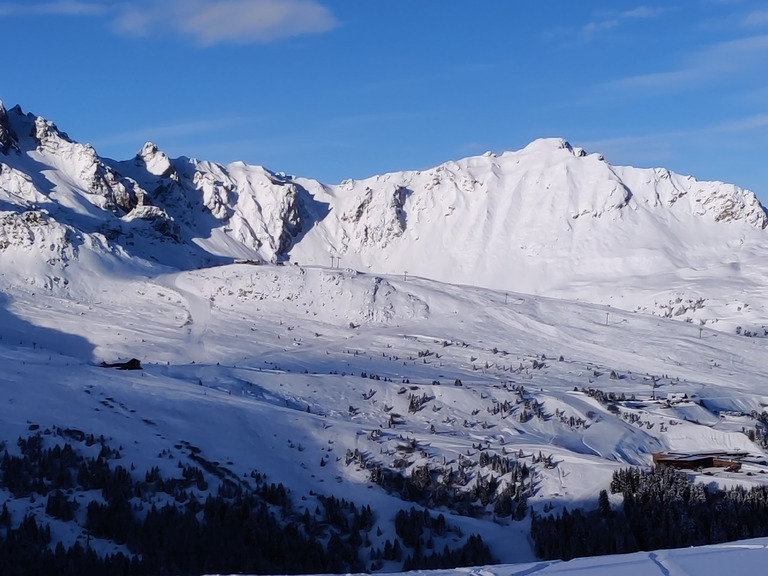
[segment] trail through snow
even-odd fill
[[[188,344],[193,355],[201,360],[209,360],[205,344],[205,334],[211,318],[211,301],[202,295],[195,283],[194,278],[183,272],[159,277],[156,280],[159,284],[176,291],[184,299],[189,316],[188,325]]]

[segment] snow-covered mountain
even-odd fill
[[[341,539],[346,561],[339,569],[398,570],[417,549],[463,551],[471,534],[480,534],[495,560],[531,564],[494,573],[568,572],[566,564],[535,563],[528,510],[541,514],[594,505],[615,471],[631,465],[648,468],[655,451],[736,453],[742,469],[692,471],[690,477],[713,486],[764,486],[768,475],[768,419],[766,408],[768,290],[766,213],[753,194],[731,185],[701,182],[665,171],[614,167],[559,140],[538,140],[521,151],[466,159],[421,172],[401,172],[331,186],[238,163],[225,166],[184,158],[172,159],[149,143],[127,162],[104,159],[91,147],[73,142],[50,121],[0,107],[0,492],[0,540],[30,517],[51,529],[52,545],[86,546],[100,554],[137,554],[138,544],[95,522],[99,506],[129,506],[135,522],[168,505],[186,509],[223,493],[266,491],[262,474],[290,490],[283,502],[268,491],[268,510],[329,547]],[[57,501],[48,475],[39,484],[7,481],[16,463],[66,451],[73,478]],[[396,513],[413,507],[445,516],[446,527],[425,528],[418,545],[404,537]],[[92,460],[122,471],[123,501],[76,468]],[[343,510],[356,535],[345,531],[327,495],[372,508],[370,519]],[[139,359],[140,371],[112,371],[98,363]],[[675,555],[636,556],[639,571]],[[402,540],[402,559],[386,544]],[[615,493],[608,504],[618,510],[623,496]]]
[[[329,216],[317,224],[289,254],[298,261],[318,261],[329,243],[344,264],[356,269],[401,273],[405,270],[437,280],[543,294],[576,283],[711,266],[736,246],[764,247],[768,221],[763,208],[753,194],[722,183],[701,182],[664,171],[613,167],[597,154],[588,155],[561,140],[538,140],[522,150],[497,156],[489,154],[448,163],[423,172],[401,172],[319,189],[304,181],[316,200],[332,206]]]
[[[129,261],[141,267],[146,260],[184,269],[241,260],[339,266],[374,273],[415,275],[447,282],[522,292],[592,298],[595,291],[579,287],[614,282],[616,295],[622,292],[621,279],[631,278],[633,291],[645,289],[641,277],[665,278],[664,285],[687,281],[690,275],[727,266],[727,275],[753,275],[752,265],[768,246],[768,216],[754,194],[729,184],[699,181],[664,170],[610,166],[599,154],[588,154],[560,139],[537,140],[521,151],[463,159],[420,172],[398,172],[332,186],[239,163],[224,166],[183,157],[173,160],[149,143],[133,159],[121,162],[100,158],[92,147],[73,142],[50,122],[15,109],[0,108],[0,199],[3,216],[3,260],[37,268],[36,282],[47,284],[67,274],[41,272],[49,265],[54,271],[90,252],[101,262]],[[632,302],[624,306],[651,306],[649,301]]]
[[[3,233],[6,256],[17,265],[22,261],[59,264],[58,269],[89,252],[98,260],[132,262],[141,266],[141,261],[163,260],[163,264],[186,269],[230,261],[236,258],[274,261],[287,251],[291,238],[300,232],[299,199],[302,192],[295,184],[259,168],[234,165],[227,168],[187,159],[170,160],[153,145],[147,144],[132,160],[119,163],[100,158],[92,147],[73,142],[51,122],[22,113],[19,107],[0,113],[1,168],[0,177],[0,201],[6,216]],[[52,244],[58,252],[68,252],[52,261],[48,253]],[[52,234],[60,236],[59,240],[49,239]]]

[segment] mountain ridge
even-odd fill
[[[188,269],[241,260],[341,266],[384,274],[413,274],[438,280],[547,295],[587,281],[715,266],[727,251],[738,261],[768,247],[767,212],[753,193],[730,184],[700,181],[665,170],[611,166],[600,154],[589,154],[559,138],[538,139],[519,151],[464,158],[421,171],[396,172],[329,185],[307,178],[287,176],[240,162],[224,165],[182,157],[172,159],[149,142],[131,159],[123,161],[101,158],[93,147],[74,142],[52,122],[14,108],[7,112],[0,104],[0,207],[5,215],[2,245],[30,247],[36,237],[28,219],[59,229],[56,252],[69,237],[82,238],[86,248],[144,269],[157,263],[174,268]],[[76,260],[80,251],[69,249]]]

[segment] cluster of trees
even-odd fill
[[[409,413],[415,413],[421,410],[425,404],[434,399],[425,393],[420,396],[414,394],[409,394],[409,405],[408,409]]]
[[[754,428],[742,428],[742,432],[752,441],[755,442],[763,448],[768,448],[768,413],[753,411],[750,415],[756,422]]]
[[[501,415],[501,418],[505,418],[517,412],[517,418],[520,423],[526,423],[535,417],[546,422],[552,416],[545,411],[544,403],[534,397],[528,394],[522,385],[516,385],[510,391],[514,392],[517,399],[513,402],[506,400],[500,402],[494,399],[491,406],[486,408],[488,413],[494,415]]]
[[[623,494],[623,503],[620,509],[612,510],[607,491],[601,491],[596,510],[586,511],[565,509],[561,514],[545,516],[533,515],[531,531],[537,556],[544,559],[568,559],[577,557],[704,545],[768,535],[768,486],[759,486],[748,490],[742,487],[736,487],[726,490],[714,490],[702,484],[693,484],[685,473],[668,467],[659,467],[646,472],[634,467],[616,472],[611,483],[611,492]]]
[[[617,394],[612,391],[606,392],[600,389],[594,388],[588,388],[582,387],[581,392],[596,400],[601,404],[605,406],[609,406],[617,402],[624,402],[628,400],[624,393]],[[635,396],[631,394],[629,400],[635,401]],[[574,391],[578,390],[574,387]]]
[[[74,495],[95,490],[101,492],[101,500],[91,500],[86,507],[83,527],[90,537],[105,539],[126,547],[131,553],[99,557],[89,546],[78,543],[66,549],[59,543],[53,548],[48,525],[42,520],[28,515],[14,528],[6,505],[0,519],[0,566],[11,567],[20,574],[104,574],[192,574],[208,572],[296,573],[362,571],[366,568],[359,558],[360,544],[352,537],[360,523],[356,509],[349,510],[350,525],[329,519],[332,507],[325,507],[314,515],[295,509],[285,488],[281,484],[268,483],[261,474],[251,474],[252,484],[233,481],[220,471],[217,495],[208,492],[208,484],[199,467],[180,464],[180,478],[162,478],[158,467],[147,471],[143,480],[135,480],[126,468],[114,462],[121,455],[103,443],[97,457],[85,457],[69,443],[44,449],[42,434],[18,439],[19,455],[12,455],[6,449],[0,461],[0,485],[15,497],[46,498],[46,515],[65,521],[75,521],[79,504]],[[151,500],[166,501],[166,505],[146,505]],[[334,542],[342,542],[341,550],[329,548]],[[369,530],[371,523],[369,509],[365,523]]]
[[[742,330],[742,326],[736,326],[736,335],[742,335],[746,337],[763,337],[768,336],[768,330],[766,330],[764,326],[761,328],[762,334],[759,333],[759,331]]]
[[[418,550],[425,546],[429,548],[433,548],[432,536],[444,537],[448,530],[448,528],[445,517],[441,514],[434,518],[427,510],[420,511],[413,507],[408,510],[400,510],[395,517],[395,527],[396,533],[402,540],[405,545],[416,550]]]
[[[45,499],[46,518],[27,515],[16,525],[5,504],[0,514],[0,574],[158,574],[245,573],[266,574],[366,572],[381,567],[383,561],[409,562],[409,566],[434,565],[453,567],[479,561],[490,562],[490,551],[475,536],[455,548],[422,555],[421,533],[426,529],[440,535],[447,530],[444,518],[420,520],[418,544],[401,548],[400,541],[386,543],[383,551],[372,546],[371,533],[376,524],[371,507],[311,493],[301,498],[302,506],[296,506],[285,486],[268,482],[265,476],[254,471],[247,482],[223,468],[208,470],[215,466],[190,446],[190,459],[202,467],[179,463],[179,477],[166,478],[156,466],[139,476],[117,462],[121,455],[102,439],[98,456],[83,457],[80,436],[74,445],[49,442],[40,434],[17,440],[20,454],[12,454],[6,449],[0,459],[0,486],[16,498]],[[52,540],[46,517],[80,524],[88,538],[68,548]],[[129,552],[99,556],[90,546],[92,539],[103,539],[124,547]],[[85,492],[99,491],[101,498],[83,498]],[[208,472],[216,478],[210,489]],[[398,531],[407,530],[400,520]],[[422,541],[432,541],[432,533]]]
[[[449,569],[461,566],[480,566],[492,564],[496,562],[491,555],[490,551],[479,535],[471,535],[462,547],[452,550],[445,546],[442,553],[417,551],[406,559],[403,565],[404,571],[417,570],[426,570]]]
[[[391,468],[376,464],[369,465],[362,461],[361,465],[369,469],[370,480],[389,492],[397,495],[405,501],[416,503],[429,508],[445,507],[460,515],[478,517],[486,512],[487,507],[492,506],[494,515],[519,520],[524,518],[528,509],[527,500],[535,491],[534,475],[525,462],[491,453],[481,449],[478,461],[460,456],[456,467],[430,464],[412,465],[406,460],[402,468]],[[490,470],[483,475],[478,469],[472,481],[469,472],[476,467]],[[552,466],[551,457],[540,456],[539,460],[546,466]],[[534,456],[533,463],[538,462]]]
[[[450,550],[446,544],[441,552],[436,551],[435,539],[445,537],[448,532],[454,532],[461,536],[460,531],[450,527],[441,513],[436,518],[426,510],[420,511],[413,507],[409,510],[400,510],[396,516],[395,521],[396,534],[401,538],[404,545],[413,551],[404,559],[403,570],[429,570],[454,568],[458,566],[470,566],[485,565],[494,563],[490,550],[479,535],[471,535],[461,548]],[[399,548],[399,540],[392,549],[395,554]]]
[[[523,520],[528,510],[527,500],[534,492],[534,476],[525,462],[521,463],[517,460],[482,451],[478,462],[480,467],[487,467],[493,471],[485,478],[478,477],[473,491],[483,505],[493,504],[494,514],[499,517],[510,517],[516,520]],[[504,486],[500,481],[500,477],[505,477]],[[499,474],[498,479],[493,473]]]
[[[284,518],[255,491],[237,490],[234,498],[222,494],[210,495],[201,503],[193,495],[183,506],[169,503],[162,507],[152,506],[142,518],[132,513],[130,503],[118,497],[101,504],[93,501],[88,505],[86,527],[92,535],[124,545],[141,560],[142,574],[188,574],[249,572],[257,574],[359,570],[362,566],[356,558],[354,563],[345,563],[346,556],[329,556],[323,544],[324,533],[319,522],[315,526],[316,532],[308,531],[295,510],[288,503],[283,509],[290,515]]]
[[[100,557],[91,549],[83,546],[78,542],[66,550],[59,542],[52,550],[50,528],[39,525],[33,516],[25,516],[17,527],[12,528],[9,520],[3,520],[0,527],[0,571],[6,576],[26,576],[56,574],[62,576],[98,576],[103,574],[126,575],[148,573],[142,569],[139,558],[129,558],[121,553]]]
[[[459,514],[470,516],[478,516],[482,511],[479,506],[473,504],[478,500],[469,490],[459,490],[468,483],[469,479],[463,467],[455,470],[451,467],[436,466],[425,464],[421,466],[411,466],[410,474],[406,474],[403,470],[376,465],[370,469],[370,481],[379,485],[388,492],[396,495],[404,501],[416,503],[429,508],[446,507]]]

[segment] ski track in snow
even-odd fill
[[[656,553],[639,552],[631,554],[575,559],[566,562],[554,561],[525,564],[500,565],[477,568],[457,568],[453,570],[417,571],[412,574],[430,574],[434,576],[531,576],[566,576],[570,575],[609,576],[647,576],[660,573],[664,576],[720,576],[727,574],[759,573],[768,561],[768,546],[765,538],[754,540],[686,549],[666,550]]]
[[[659,559],[657,553],[651,553],[648,555],[652,562],[657,565],[663,576],[672,576],[671,573],[664,565]]]
[[[205,334],[211,318],[211,304],[210,300],[201,295],[194,282],[187,273],[176,273],[166,276],[159,277],[154,280],[159,284],[175,291],[183,297],[189,314],[188,343],[198,359],[207,359],[205,344]]]

